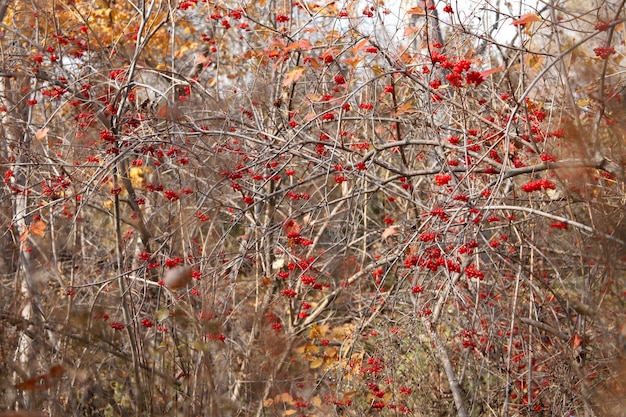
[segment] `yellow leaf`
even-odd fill
[[[156,314],[157,321],[160,322],[164,320],[169,317],[170,312],[169,311],[167,308],[164,308],[157,311]]]
[[[375,75],[378,76],[382,75],[385,71],[380,65],[375,65],[377,64],[373,65],[372,66],[371,68]]]
[[[584,99],[581,99],[576,101],[576,105],[581,107],[588,106],[590,103],[590,99],[588,98]]]
[[[35,134],[35,139],[38,140],[42,140],[46,138],[49,131],[49,128],[46,127],[46,128],[39,129]]]
[[[527,57],[526,62],[528,66],[532,69],[534,69],[541,65],[543,61],[543,57],[539,55],[535,54],[529,54]]]
[[[327,323],[326,325],[320,326],[316,323],[314,323],[310,331],[310,339],[315,339],[323,337],[328,331],[330,327]]]
[[[307,352],[312,354],[316,354],[319,353],[319,348],[317,345],[310,343],[307,347]]]
[[[324,352],[325,358],[330,360],[338,358],[339,351],[338,350],[336,347],[326,347]]]
[[[311,401],[310,401],[313,406],[318,407],[318,408],[322,406],[322,401],[320,397],[318,396],[313,396],[315,397],[311,398]]]
[[[129,178],[134,179],[142,176],[144,171],[143,172],[143,167],[138,166],[134,166],[129,169]]]
[[[296,82],[299,78],[301,78],[303,74],[306,69],[306,67],[298,66],[292,70],[286,73],[286,76],[283,82],[283,86],[287,87],[291,85]]]
[[[288,409],[290,410],[286,410],[283,414],[284,416],[288,416],[296,414],[298,412],[297,409]]]
[[[322,358],[315,358],[314,360],[310,362],[310,368],[312,369],[316,369],[322,366],[324,361],[323,360]]]

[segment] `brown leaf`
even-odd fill
[[[19,390],[28,391],[45,390],[49,388],[49,384],[47,379],[44,374],[24,381],[20,383],[15,385],[15,388]]]

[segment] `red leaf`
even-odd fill
[[[574,333],[570,340],[570,347],[575,350],[581,346],[583,342],[583,338],[577,333]]]

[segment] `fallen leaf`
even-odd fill
[[[574,333],[574,334],[570,340],[570,347],[575,350],[581,346],[583,342],[583,338],[577,333]]]

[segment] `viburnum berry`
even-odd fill
[[[617,51],[612,47],[598,47],[593,49],[594,52],[596,56],[600,57],[602,59],[606,59]]]
[[[439,186],[443,186],[447,184],[451,181],[452,177],[450,174],[436,174],[435,177],[436,184]]]
[[[538,179],[540,180],[533,181],[526,183],[521,186],[522,190],[528,193],[541,190],[552,189],[556,189],[556,185],[552,181],[545,179]]]

